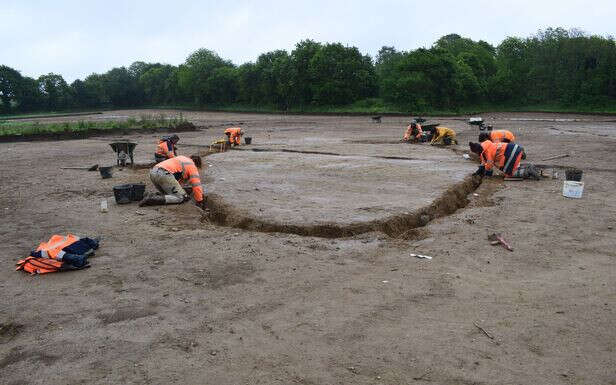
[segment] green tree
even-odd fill
[[[61,75],[50,73],[49,74],[40,76],[37,81],[40,92],[42,95],[45,102],[45,107],[49,110],[65,109],[72,106],[72,99],[70,90],[68,85]]]
[[[12,108],[12,103],[16,102],[17,96],[20,92],[20,88],[22,84],[22,75],[16,70],[4,65],[0,65],[0,113],[8,113]]]

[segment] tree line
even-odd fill
[[[495,47],[484,41],[476,41],[453,34],[440,37],[432,47],[400,52],[393,47],[382,47],[375,58],[362,54],[357,48],[335,43],[321,43],[310,40],[300,41],[292,51],[278,50],[261,54],[256,61],[237,66],[208,49],[198,49],[178,66],[156,63],[135,62],[128,67],[114,68],[103,74],[93,74],[68,84],[60,74],[49,73],[36,79],[22,75],[15,69],[0,64],[0,114],[77,109],[177,105],[216,107],[235,105],[269,108],[279,110],[297,110],[380,101],[404,111],[456,110],[465,107],[483,105],[516,107],[547,104],[573,108],[613,106],[616,99],[616,43],[613,37],[593,36],[579,31],[550,28],[528,38],[508,37]]]

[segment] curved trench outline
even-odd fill
[[[481,185],[481,178],[476,176],[467,176],[464,180],[455,184],[443,193],[429,205],[417,210],[412,213],[396,215],[381,219],[345,224],[338,224],[331,222],[309,225],[280,223],[255,217],[229,204],[219,194],[209,194],[207,198],[209,213],[202,214],[202,222],[207,221],[218,225],[246,230],[270,233],[275,232],[325,238],[342,238],[370,232],[381,232],[392,237],[399,237],[412,230],[427,225],[431,220],[452,214],[469,203],[467,196]]]

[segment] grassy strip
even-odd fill
[[[311,106],[290,108],[285,110],[273,105],[262,105],[258,106],[245,104],[219,105],[205,105],[199,106],[192,104],[155,105],[130,108],[143,110],[156,109],[172,109],[188,111],[201,111],[247,113],[296,114],[332,114],[375,115],[428,116],[448,116],[471,115],[498,112],[543,112],[556,113],[616,115],[616,106],[565,106],[553,104],[549,105],[536,105],[518,106],[496,105],[487,104],[464,107],[452,110],[446,109],[429,109],[418,111],[412,111],[399,106],[389,104],[378,98],[371,98],[358,101],[352,104],[341,106]],[[128,127],[122,122],[78,122],[79,125],[88,127],[77,129],[86,131],[93,128],[104,129],[108,128],[113,129],[134,128],[135,122],[128,119]],[[7,122],[1,120],[6,119],[20,119],[69,116],[73,115],[67,112],[59,113],[0,116],[0,136],[4,135],[1,130]],[[58,127],[49,127],[46,132],[60,132],[71,131],[72,127],[66,128],[64,123],[51,124]],[[79,116],[83,112],[79,112],[74,115]],[[88,126],[95,123],[97,126]]]
[[[120,121],[85,121],[54,123],[26,122],[0,122],[0,136],[21,135],[26,136],[50,134],[70,133],[87,132],[93,130],[152,129],[164,127],[164,128],[177,129],[190,123],[181,115],[168,118],[163,114],[155,116],[142,115],[139,119],[131,118]]]

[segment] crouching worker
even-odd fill
[[[493,176],[493,167],[495,166],[504,173],[506,177],[522,178],[527,179],[539,179],[539,174],[534,166],[531,164],[520,166],[520,161],[526,157],[522,147],[514,143],[494,143],[488,140],[481,143],[468,142],[471,151],[479,155],[481,163],[480,168],[472,175],[487,176]]]
[[[242,128],[236,127],[230,127],[232,128],[227,128],[224,133],[228,137],[228,141],[229,145],[237,146],[240,145],[241,140],[241,136],[245,135],[244,134],[241,129]]]
[[[162,162],[163,161],[177,156],[176,145],[179,140],[179,136],[175,134],[171,136],[166,136],[160,139],[157,148],[155,155],[155,159],[156,163]]]
[[[483,132],[479,134],[479,141],[480,143],[488,140],[494,143],[511,143],[515,142],[515,137],[513,133],[507,130],[495,130],[487,132]]]
[[[150,178],[153,184],[161,194],[148,194],[139,204],[139,206],[164,205],[167,204],[179,204],[191,199],[181,184],[188,184],[192,190],[192,195],[197,205],[204,207],[204,201],[203,190],[198,169],[201,168],[201,158],[193,154],[190,158],[183,156],[177,156],[159,163],[152,168],[150,172]]]
[[[437,126],[434,130],[433,138],[430,143],[432,145],[441,144],[445,145],[458,144],[456,137],[456,132],[452,129],[445,127]]]
[[[423,131],[421,125],[418,123],[412,122],[407,128],[403,137],[403,142],[416,142],[421,141],[423,135]]]

